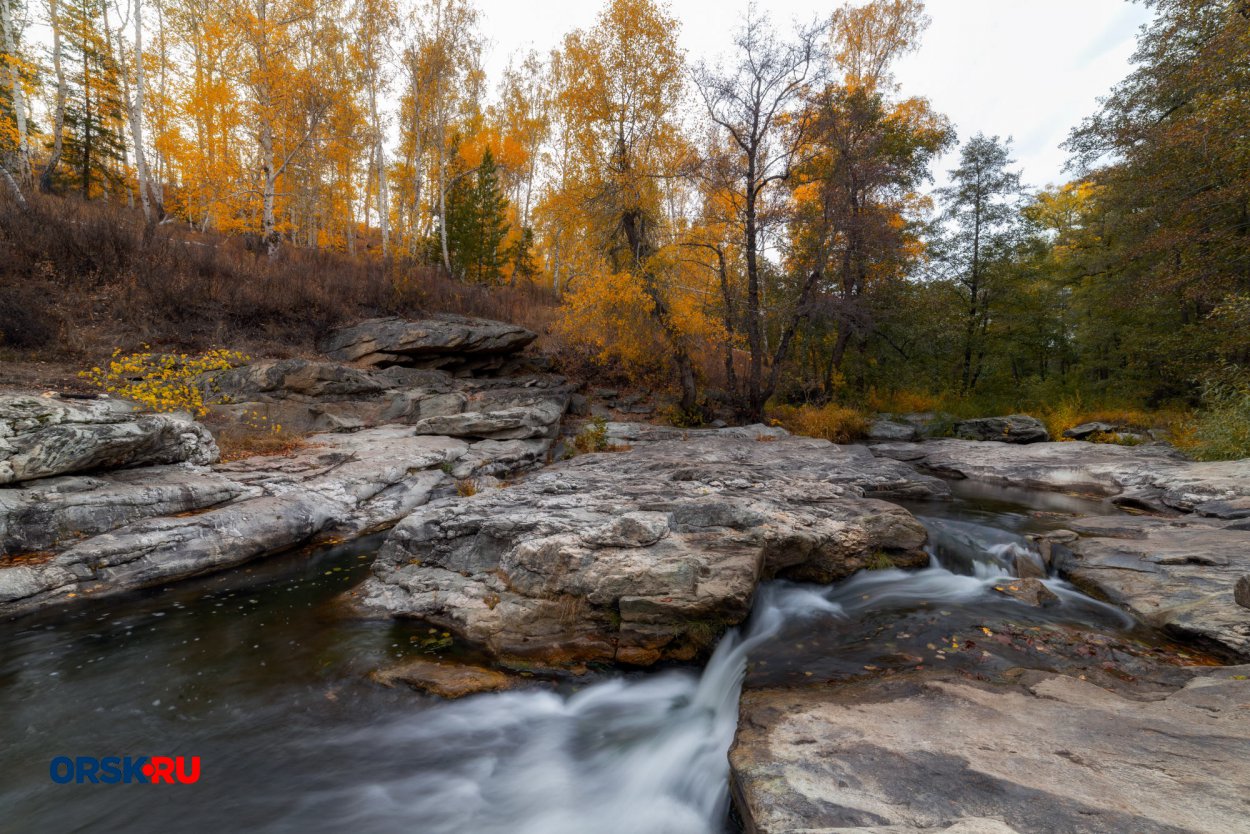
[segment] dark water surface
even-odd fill
[[[776,582],[762,589],[750,623],[727,636],[704,669],[670,669],[480,696],[450,703],[370,683],[368,671],[414,653],[438,654],[453,650],[446,635],[423,625],[357,621],[338,617],[332,599],[364,577],[378,539],[268,560],[238,572],[84,604],[0,624],[0,830],[19,832],[126,831],[412,832],[713,834],[726,830],[726,752],[733,737],[740,686],[823,682],[923,668],[955,668],[991,678],[1015,667],[1081,669],[1098,681],[1169,682],[1178,664],[1204,662],[1054,578],[1046,581],[1062,602],[1041,610],[1003,595],[1025,533],[1061,526],[1070,516],[1110,511],[1099,501],[963,486],[953,502],[911,505],[932,532],[934,561],[922,572],[871,571],[828,588]],[[203,775],[195,785],[54,784],[49,761],[59,756],[200,756]]]

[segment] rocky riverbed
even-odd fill
[[[915,430],[880,429],[872,446],[839,446],[763,426],[684,430],[638,423],[607,423],[599,452],[566,457],[566,415],[577,389],[523,351],[534,335],[494,321],[380,319],[326,335],[324,359],[264,360],[204,377],[215,429],[260,416],[308,435],[288,453],[220,462],[212,432],[188,415],[140,415],[128,403],[30,394],[0,396],[0,614],[12,615],[13,646],[46,644],[22,623],[51,624],[157,604],[120,593],[213,573],[237,582],[258,558],[383,531],[380,547],[353,560],[347,584],[328,583],[311,619],[291,619],[291,644],[317,633],[330,642],[399,634],[412,651],[373,650],[326,691],[386,706],[381,725],[460,757],[429,769],[376,732],[352,730],[413,775],[384,789],[399,805],[308,795],[287,816],[309,830],[425,825],[431,831],[721,831],[730,786],[745,831],[1036,832],[1235,831],[1250,815],[1250,683],[1244,663],[1250,660],[1250,462],[1192,463],[1164,444],[1048,443],[1021,414],[960,427],[961,439],[914,441]],[[447,698],[487,692],[430,713],[404,714],[404,686]],[[36,656],[18,653],[0,677],[37,699]],[[261,657],[292,674],[301,653]],[[237,695],[225,675],[213,691],[227,702]],[[493,797],[492,802],[438,800],[442,794]],[[561,773],[559,791],[532,779]],[[705,662],[701,677],[671,666]],[[68,712],[75,690],[56,684]],[[215,664],[243,644],[222,644]]]

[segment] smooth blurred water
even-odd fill
[[[744,674],[761,683],[830,680],[933,662],[935,641],[1006,620],[1028,625],[1068,623],[1115,636],[1132,624],[1117,610],[1087,598],[1057,579],[1045,580],[1062,602],[1049,609],[1030,608],[994,590],[1009,578],[1015,555],[1028,551],[1022,531],[1056,523],[1017,505],[986,508],[981,500],[917,506],[931,530],[933,561],[924,571],[867,571],[829,588],[778,582],[761,587],[750,621],[724,638],[704,668],[601,674],[586,680],[445,702],[369,683],[367,671],[411,654],[448,652],[447,637],[419,624],[360,622],[335,617],[332,598],[361,579],[376,541],[272,560],[246,571],[0,624],[0,829],[7,831],[80,831],[463,832],[651,834],[714,834],[728,826],[727,762]],[[47,767],[55,755],[199,755],[204,773],[192,786],[52,784]]]

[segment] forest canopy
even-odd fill
[[[0,0],[0,193],[20,206],[39,192],[142,211],[145,241],[163,224],[246,239],[273,259],[292,248],[334,250],[391,264],[427,264],[468,285],[542,285],[560,299],[553,331],[569,367],[672,392],[678,421],[700,422],[718,409],[761,420],[771,406],[838,403],[884,410],[957,402],[1005,411],[1065,400],[1142,407],[1246,408],[1250,400],[1250,178],[1250,5],[1242,0],[1147,0],[1155,15],[1140,35],[1132,71],[1068,137],[1070,182],[1036,191],[1023,186],[1010,139],[955,125],[891,74],[899,58],[918,47],[929,21],[920,0],[872,0],[805,25],[782,26],[752,7],[718,65],[689,60],[678,44],[679,21],[655,0],[606,0],[593,26],[568,33],[550,54],[520,54],[499,79],[485,77],[480,13],[469,0],[287,0]],[[944,153],[955,162],[936,189],[934,168]]]

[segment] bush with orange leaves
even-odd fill
[[[774,424],[780,425],[795,434],[826,439],[834,443],[852,443],[866,435],[871,421],[868,415],[856,409],[832,403],[826,405],[780,406],[772,409]]]

